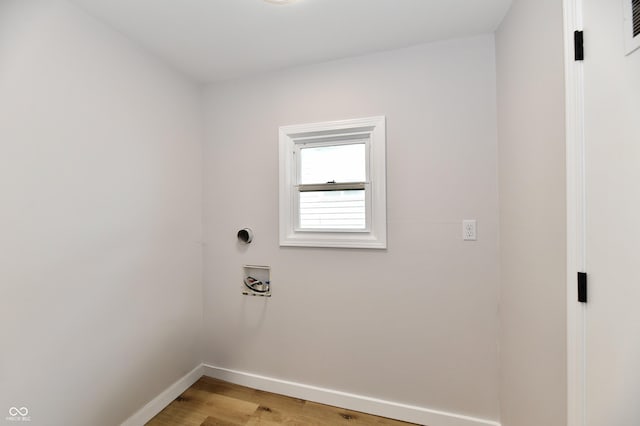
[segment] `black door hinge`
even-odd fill
[[[574,33],[574,57],[575,61],[584,61],[584,40],[583,31],[579,31],[575,30]]]
[[[582,303],[587,303],[587,273],[583,272],[578,272],[578,301]]]

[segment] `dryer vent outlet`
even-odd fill
[[[252,242],[253,238],[253,233],[251,229],[249,228],[244,228],[239,231],[238,230],[237,236],[240,241],[246,244],[248,244]]]

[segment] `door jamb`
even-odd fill
[[[577,272],[586,272],[586,199],[584,109],[584,62],[574,60],[574,31],[583,28],[582,0],[563,0],[564,18],[565,78],[566,159],[567,269],[567,426],[586,426],[586,305],[577,301]]]

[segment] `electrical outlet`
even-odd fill
[[[477,239],[477,230],[476,221],[475,219],[473,220],[463,220],[463,240],[468,241],[476,241]]]

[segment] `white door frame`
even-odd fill
[[[583,62],[574,60],[574,31],[583,29],[582,0],[563,0],[564,14],[565,58],[566,147],[567,253],[567,388],[567,426],[586,426],[586,305],[577,302],[577,272],[586,272],[586,202],[584,112],[584,85]]]

